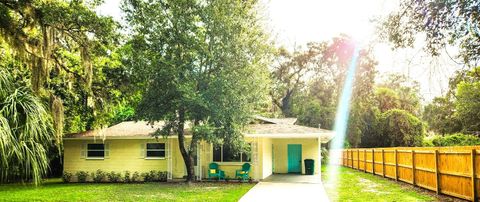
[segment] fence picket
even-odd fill
[[[374,175],[380,175],[385,178],[390,178],[398,181],[402,181],[423,188],[435,191],[438,194],[443,194],[472,201],[477,201],[479,188],[477,185],[478,176],[480,166],[476,166],[477,153],[480,153],[480,146],[472,146],[468,147],[419,147],[409,148],[405,147],[387,148],[357,149],[342,150],[342,165],[365,172],[370,172]],[[371,170],[366,170],[369,164],[367,153],[371,152]],[[364,156],[360,159],[361,153],[362,151]],[[379,169],[380,165],[382,168],[381,174]],[[360,167],[361,161],[363,161],[362,167]],[[392,177],[392,167],[394,172]],[[387,174],[387,166],[389,171]]]

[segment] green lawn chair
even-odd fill
[[[224,171],[220,170],[218,164],[216,163],[210,163],[209,166],[208,175],[208,179],[211,180],[212,178],[216,178],[220,180],[221,179],[225,179],[225,176]]]
[[[243,181],[245,181],[249,179],[249,174],[251,165],[248,163],[244,163],[241,170],[236,170],[235,178],[239,178]]]

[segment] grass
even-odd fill
[[[189,201],[237,201],[251,188],[256,184],[246,183],[234,184],[218,183],[195,183],[191,185],[183,183],[156,183],[134,184],[108,184],[88,183],[84,184],[78,183],[62,183],[60,179],[49,180],[40,186],[15,184],[0,185],[0,201]]]
[[[372,174],[360,172],[349,168],[339,167],[338,176],[335,181],[337,185],[328,181],[327,171],[327,167],[322,167],[322,178],[327,194],[332,201],[366,201],[370,202],[383,201],[409,202],[416,201],[437,201],[437,198],[425,193],[423,193],[409,186],[405,186],[390,180],[377,176],[373,176]]]

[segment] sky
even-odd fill
[[[390,44],[378,41],[375,33],[376,25],[372,19],[384,17],[389,13],[397,8],[399,4],[398,0],[272,0],[261,0],[264,11],[263,15],[267,25],[266,29],[271,32],[277,44],[289,48],[304,45],[309,42],[329,40],[341,34],[346,34],[365,44],[374,44],[373,49],[374,55],[378,62],[377,70],[380,75],[395,73],[405,74],[410,78],[419,82],[420,86],[420,93],[423,98],[423,102],[427,103],[436,96],[442,95],[448,88],[448,78],[453,75],[454,71],[462,67],[445,54],[436,58],[429,57],[422,49],[422,39],[418,40],[414,48],[392,50]],[[120,0],[105,0],[104,4],[97,8],[97,13],[114,17],[117,20],[121,20],[122,13],[119,7]],[[455,55],[455,48],[450,47],[448,51],[451,56]]]

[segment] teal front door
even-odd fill
[[[288,144],[288,172],[291,173],[301,173],[301,168],[302,150],[302,145],[300,144]]]

